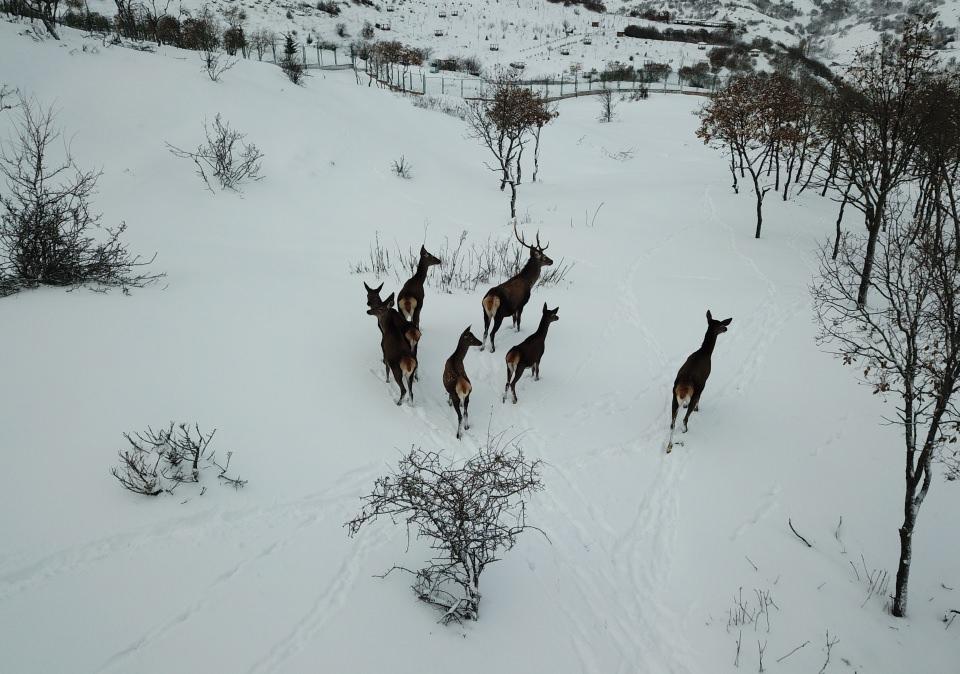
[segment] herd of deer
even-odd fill
[[[442,380],[450,404],[456,412],[458,421],[456,436],[460,440],[463,430],[469,429],[469,405],[472,385],[463,365],[469,347],[478,346],[485,351],[488,334],[491,353],[495,351],[495,338],[503,320],[510,316],[517,333],[520,329],[522,313],[540,276],[542,267],[552,265],[553,261],[544,253],[548,246],[541,246],[538,233],[534,244],[528,244],[513,225],[516,238],[529,252],[529,259],[517,275],[487,291],[482,300],[484,327],[483,340],[477,339],[469,326],[461,333],[455,350],[445,363]],[[424,285],[430,267],[442,261],[421,246],[417,269],[395,297],[393,292],[384,300],[380,295],[384,285],[373,288],[366,284],[368,314],[376,317],[381,336],[381,347],[387,383],[391,373],[400,390],[400,396],[396,404],[401,406],[408,393],[413,402],[413,382],[418,380],[417,350],[421,335],[420,318],[424,300]],[[698,410],[700,398],[711,370],[711,357],[718,335],[726,331],[733,319],[714,320],[709,309],[706,314],[708,326],[701,347],[689,356],[678,372],[671,393],[672,409],[668,452],[672,450],[674,429],[678,410],[681,406],[688,409],[682,422],[685,433],[691,412]],[[506,353],[506,382],[502,399],[504,403],[511,394],[513,403],[517,404],[516,384],[527,369],[531,369],[535,380],[539,380],[541,360],[550,323],[559,320],[558,307],[551,309],[544,303],[539,325],[535,332]]]

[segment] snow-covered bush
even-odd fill
[[[242,183],[261,179],[260,171],[263,154],[255,145],[244,142],[246,135],[233,129],[217,113],[212,127],[204,122],[206,142],[198,146],[195,151],[186,151],[167,143],[168,148],[177,157],[191,159],[197,168],[197,173],[204,181],[209,189],[213,191],[209,176],[216,179],[222,188],[237,191]]]
[[[402,154],[398,160],[394,160],[391,165],[391,170],[394,175],[403,179],[412,179],[412,166],[405,158]]]
[[[163,274],[138,274],[137,269],[153,262],[130,254],[120,238],[126,227],[124,223],[113,229],[101,227],[99,214],[94,212],[91,200],[101,173],[97,171],[84,171],[77,166],[67,146],[60,148],[61,133],[54,125],[55,114],[51,109],[43,109],[33,102],[21,99],[14,135],[0,150],[0,178],[5,184],[0,199],[0,297],[24,288],[46,285],[68,286],[88,284],[101,287],[141,287],[158,279]],[[100,238],[93,236],[98,229],[104,233]]]
[[[138,494],[154,496],[172,492],[182,484],[200,484],[204,471],[215,470],[220,481],[236,488],[243,487],[248,481],[228,475],[232,452],[227,452],[226,461],[221,465],[209,447],[216,430],[205,435],[196,424],[192,427],[184,423],[175,425],[172,421],[167,428],[156,431],[149,427],[146,431],[123,435],[129,446],[119,451],[120,464],[111,469],[111,473],[125,489]],[[201,494],[205,492],[205,487],[201,487]]]
[[[372,493],[363,498],[363,509],[359,515],[345,524],[353,537],[365,525],[383,516],[402,521],[419,538],[426,538],[436,554],[422,569],[415,571],[396,566],[388,571],[401,570],[415,576],[413,590],[419,599],[443,610],[442,622],[475,620],[479,617],[480,577],[488,565],[502,558],[503,553],[513,548],[520,534],[533,527],[526,522],[527,500],[532,493],[542,489],[539,460],[528,461],[516,443],[503,441],[503,435],[490,439],[478,454],[462,462],[453,461],[442,453],[413,448],[401,458],[395,471],[376,480]]]

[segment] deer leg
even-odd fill
[[[470,426],[469,421],[469,413],[468,409],[469,407],[470,395],[468,394],[464,400],[464,428],[469,430]]]
[[[494,342],[496,333],[499,329],[504,317],[498,313],[494,318],[494,323],[493,328],[490,335],[490,349],[491,353],[495,352],[495,344]]]
[[[481,348],[481,351],[485,350],[489,330],[490,322],[490,317],[485,310],[483,314],[484,326],[484,330]]]
[[[413,385],[416,378],[417,368],[415,368],[410,374],[407,378],[407,384],[409,389],[410,399],[410,403],[412,406],[414,401],[413,390]]]
[[[417,359],[418,349],[418,343],[413,346],[412,350],[414,359]],[[413,379],[419,381],[418,369],[413,372]],[[412,393],[412,387],[411,390]]]
[[[688,421],[690,417],[693,412],[697,407],[699,400],[700,396],[700,392],[696,392],[693,397],[689,404],[688,408],[683,420],[684,426],[683,431],[687,433],[688,427]]]
[[[517,332],[520,332],[520,328],[522,313],[522,308],[517,310],[513,317],[514,323],[515,328]]]
[[[506,382],[504,392],[502,398],[502,402],[505,403],[510,386],[511,380],[515,370],[513,364],[512,366],[508,361],[507,365],[507,369]]]
[[[523,364],[518,364],[512,381],[510,385],[511,390],[512,394],[513,403],[517,404],[518,401],[515,388],[517,382],[521,377],[526,368]]]
[[[454,396],[452,399],[452,403],[457,415],[458,420],[458,424],[456,434],[457,439],[461,439],[462,435],[463,421],[463,416],[461,412],[460,400]]]
[[[403,382],[403,374],[398,363],[389,366],[395,380],[400,389],[400,398],[396,403],[399,407],[402,403],[406,394],[406,388]]]
[[[390,367],[387,361],[385,360],[383,361],[385,368],[385,383],[389,383],[390,379]]]
[[[535,381],[540,381],[539,360],[533,364],[532,369],[533,376]]]
[[[679,403],[677,399],[676,394],[672,388],[671,393],[671,405],[672,409],[671,418],[671,422],[670,427],[671,431],[674,429],[675,425],[676,418],[679,407]]]

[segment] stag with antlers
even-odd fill
[[[481,347],[483,351],[489,333],[491,353],[495,351],[495,336],[504,318],[508,316],[512,317],[514,326],[519,333],[522,312],[530,298],[533,287],[539,279],[542,267],[552,265],[554,261],[544,254],[549,245],[541,246],[537,232],[535,244],[527,244],[518,232],[515,220],[513,225],[515,237],[529,252],[529,259],[519,273],[505,282],[489,290],[482,300],[484,325],[484,333]],[[490,332],[491,319],[493,323],[493,328]]]

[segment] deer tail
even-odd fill
[[[416,369],[417,365],[416,359],[412,356],[403,356],[400,361],[400,368],[402,373],[407,377],[411,376]]]
[[[693,386],[686,384],[677,384],[674,388],[674,395],[677,403],[685,407],[687,406],[692,398],[694,391]]]
[[[500,306],[501,302],[500,298],[495,295],[488,295],[482,300],[483,307],[486,314],[489,318],[494,318]]]
[[[417,304],[417,299],[410,297],[406,297],[398,302],[398,306],[405,319],[412,322]]]

